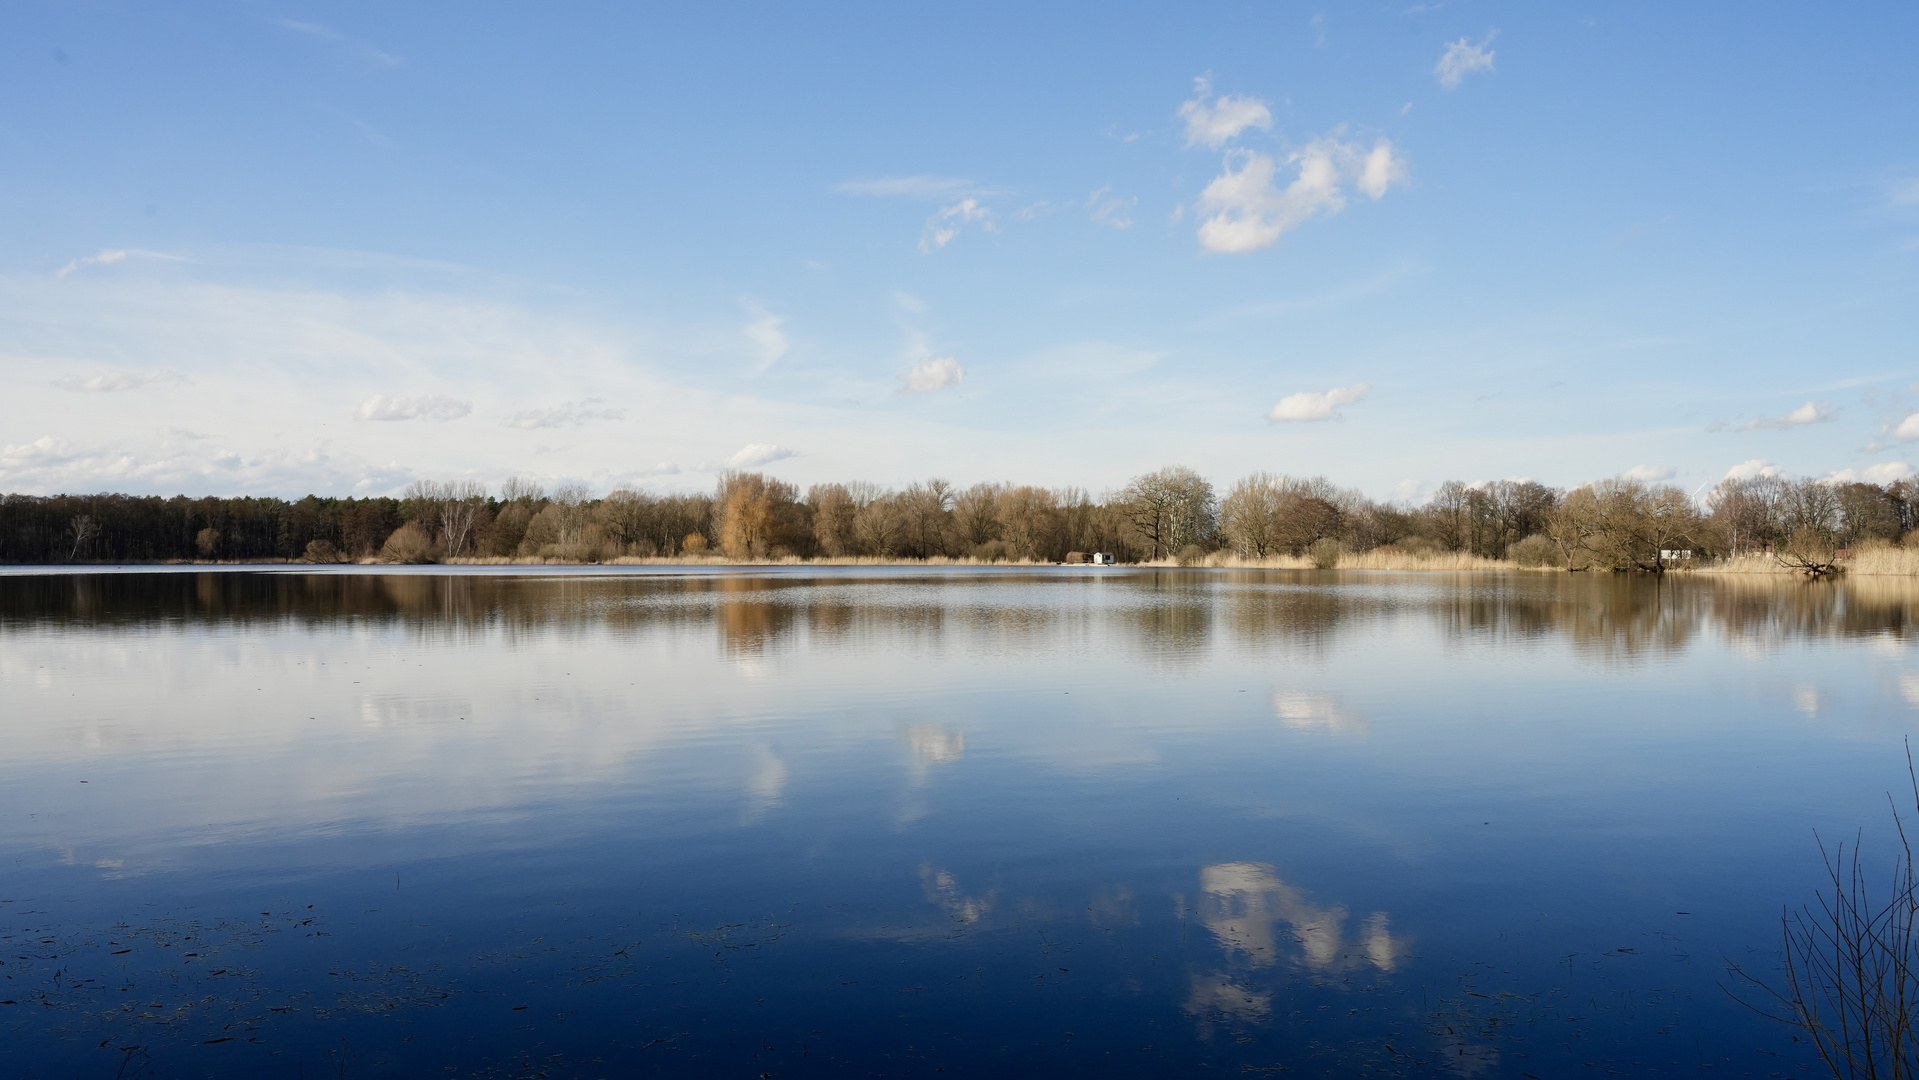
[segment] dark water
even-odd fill
[[[1727,958],[1770,971],[1782,906],[1810,899],[1821,870],[1814,835],[1885,837],[1919,697],[1919,589],[1899,583],[1071,570],[996,573],[801,569],[729,574],[158,573],[0,576],[0,1074],[7,1076],[515,1076],[1242,1075],[1571,1076],[1591,1073],[1812,1076],[1804,1046],[1724,993]]]

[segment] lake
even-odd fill
[[[1782,908],[1810,901],[1823,876],[1818,842],[1863,836],[1875,858],[1892,834],[1887,792],[1912,807],[1902,743],[1919,715],[1919,585],[1883,580],[1045,568],[793,568],[196,569],[0,575],[0,1053],[5,1076],[620,1076],[649,1073],[766,1077],[1257,1074],[1554,1077],[1592,1072],[1815,1076],[1806,1046],[1729,995],[1728,960],[1774,972]]]

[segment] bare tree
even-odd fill
[[[1583,486],[1569,493],[1550,519],[1548,534],[1567,556],[1569,569],[1581,562],[1616,571],[1663,572],[1668,561],[1667,551],[1688,544],[1700,528],[1700,515],[1685,492],[1669,485],[1650,486],[1636,480],[1614,478]]]
[[[1068,487],[1054,493],[1060,519],[1061,534],[1057,544],[1062,552],[1074,550],[1084,551],[1107,550],[1102,509],[1084,488]]]
[[[853,504],[852,529],[854,548],[861,555],[884,558],[896,553],[902,530],[899,509],[890,492],[872,483],[855,482],[847,486]]]
[[[936,478],[928,482],[911,484],[899,495],[902,549],[906,555],[922,558],[947,554],[952,531],[950,513],[953,500],[953,489],[947,481]]]
[[[440,534],[447,557],[459,556],[472,540],[477,515],[484,511],[487,493],[484,485],[476,481],[464,480],[438,485]]]
[[[571,548],[579,543],[588,520],[592,491],[583,484],[567,483],[555,488],[547,510],[554,512],[558,544],[564,548]]]
[[[1004,485],[979,483],[958,494],[953,501],[952,518],[958,542],[964,549],[969,550],[999,538],[997,498]]]
[[[1261,472],[1239,480],[1219,508],[1219,529],[1222,536],[1240,555],[1259,559],[1279,554],[1300,555],[1322,539],[1344,544],[1349,513],[1358,513],[1370,505],[1358,493],[1337,488],[1321,476],[1303,479]]]
[[[516,476],[507,478],[502,486],[501,495],[502,502],[518,502],[533,503],[545,499],[545,492],[542,486],[536,482]]]
[[[1712,522],[1722,537],[1728,552],[1734,555],[1765,550],[1783,542],[1788,531],[1784,524],[1784,509],[1789,481],[1781,477],[1756,477],[1740,479],[1729,478],[1721,481],[1707,497]]]
[[[1175,553],[1189,545],[1203,544],[1210,540],[1215,529],[1217,505],[1211,485],[1189,467],[1173,466],[1133,478],[1119,495],[1124,511],[1155,558]]]
[[[1277,554],[1280,520],[1288,497],[1279,478],[1264,472],[1256,472],[1236,482],[1219,507],[1219,527],[1221,535],[1237,554],[1247,558],[1262,559]]]
[[[814,485],[807,493],[807,500],[813,509],[813,523],[815,535],[822,551],[830,557],[841,557],[855,553],[854,520],[857,509],[846,486],[839,484]]]
[[[790,484],[758,473],[726,472],[720,477],[715,502],[716,530],[722,550],[732,558],[764,558],[793,553],[794,545],[798,543],[803,520],[798,511],[797,490]]]
[[[1842,843],[1832,852],[1820,841],[1829,891],[1782,917],[1783,985],[1774,986],[1733,962],[1727,966],[1735,977],[1770,1000],[1766,1005],[1743,1002],[1762,1014],[1803,1030],[1833,1077],[1908,1080],[1919,1075],[1919,930],[1919,876],[1903,822],[1895,807],[1892,820],[1900,841],[1884,899],[1874,899],[1856,838],[1850,850]],[[1919,805],[1919,776],[1913,775],[1910,745],[1906,752],[1915,801]]]
[[[1834,485],[1834,493],[1839,503],[1842,521],[1841,545],[1850,547],[1866,541],[1877,540],[1896,542],[1904,532],[1900,515],[1901,501],[1893,491],[1870,483],[1853,482]]]
[[[1032,486],[1020,486],[1001,491],[997,503],[1001,537],[1013,557],[1038,561],[1050,561],[1059,551],[1063,523],[1056,496],[1048,490]]]
[[[1424,517],[1428,520],[1431,539],[1447,550],[1456,551],[1466,549],[1470,543],[1473,512],[1472,490],[1464,482],[1449,479],[1441,484],[1424,508]]]
[[[100,534],[99,525],[91,515],[82,514],[73,518],[69,528],[72,544],[67,561],[76,561],[84,548]]]

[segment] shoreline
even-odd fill
[[[689,569],[808,567],[979,568],[1030,569],[1036,568],[1193,570],[1384,571],[1420,573],[1612,573],[1604,570],[1570,570],[1562,566],[1521,566],[1516,561],[1452,553],[1418,556],[1400,552],[1377,554],[1372,552],[1343,556],[1335,567],[1321,568],[1308,556],[1246,559],[1221,551],[1188,565],[1165,559],[1096,567],[1092,564],[1014,560],[982,560],[970,557],[899,558],[847,557],[738,559],[723,557],[624,557],[591,561],[550,557],[514,558],[455,558],[423,563],[394,563],[371,558],[339,563],[316,563],[301,559],[173,560],[145,562],[0,564],[0,572],[19,574],[40,570],[70,572],[88,569],[287,568],[374,568],[423,570],[430,567],[671,567]],[[1891,548],[1864,552],[1840,563],[1843,577],[1919,577],[1919,550]],[[1748,555],[1704,565],[1671,567],[1665,572],[1687,576],[1806,577],[1803,572],[1764,555]]]

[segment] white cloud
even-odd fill
[[[969,179],[923,175],[890,177],[843,182],[834,187],[834,191],[846,194],[881,197],[902,197],[932,200],[948,200],[969,197],[980,197],[999,193]]]
[[[1738,480],[1784,476],[1784,469],[1765,460],[1755,458],[1740,463],[1730,468],[1725,475],[1725,479]]]
[[[914,295],[901,290],[896,290],[893,294],[894,301],[901,310],[911,313],[924,313],[927,309],[927,305],[924,300]]]
[[[1873,464],[1862,469],[1847,468],[1833,472],[1825,478],[1825,483],[1834,484],[1860,482],[1884,485],[1913,478],[1916,474],[1913,466],[1901,459]]]
[[[1477,45],[1470,43],[1464,38],[1448,44],[1433,71],[1441,86],[1449,90],[1456,88],[1467,74],[1476,71],[1494,71],[1494,52],[1488,47],[1495,34],[1489,33],[1485,39]]]
[[[737,469],[751,468],[790,458],[797,456],[797,451],[770,443],[750,443],[744,446],[728,459],[726,464],[728,468]]]
[[[1178,114],[1186,123],[1186,145],[1190,147],[1203,145],[1216,150],[1248,128],[1271,130],[1272,120],[1270,108],[1258,98],[1225,95],[1209,102],[1212,87],[1208,77],[1195,78],[1195,97],[1179,106]]]
[[[1407,178],[1403,159],[1396,156],[1390,143],[1382,139],[1367,153],[1356,182],[1357,187],[1374,200],[1383,197],[1392,185],[1397,183],[1403,186]]]
[[[544,428],[556,428],[582,425],[594,419],[624,420],[626,411],[622,408],[593,408],[603,404],[603,399],[590,398],[577,402],[566,402],[549,408],[523,410],[512,415],[506,421],[507,426],[528,430]]]
[[[1739,430],[1782,429],[1835,420],[1836,416],[1829,403],[1808,402],[1778,417],[1757,418],[1742,425]]]
[[[0,401],[0,443],[23,444],[44,435],[73,440],[80,456],[65,464],[22,464],[0,470],[0,491],[123,490],[138,494],[389,494],[418,477],[533,475],[582,479],[605,491],[634,469],[660,461],[680,464],[674,488],[704,487],[701,474],[725,460],[720,446],[699,450],[718,431],[740,443],[801,425],[828,433],[822,446],[842,462],[855,446],[945,446],[949,430],[903,412],[839,405],[846,398],[887,394],[917,355],[885,360],[878,371],[821,405],[741,385],[741,369],[752,361],[741,311],[718,327],[692,316],[667,320],[662,336],[640,331],[625,314],[570,307],[475,271],[359,252],[196,252],[192,274],[153,273],[136,252],[121,266],[55,280],[50,265],[37,274],[0,277],[0,366],[11,392]],[[470,402],[467,418],[447,423],[354,421],[354,413],[375,390],[390,401],[437,393]],[[510,414],[592,396],[626,407],[626,420],[533,431],[501,427]],[[181,371],[191,386],[88,393],[49,387],[48,381],[71,375],[86,377],[120,369]],[[720,359],[730,352],[734,363],[692,363],[664,372],[651,357],[658,352]],[[196,444],[161,437],[162,424],[210,434]],[[360,271],[385,287],[361,288]],[[803,351],[796,340],[783,365]]]
[[[1121,230],[1128,228],[1134,223],[1129,213],[1137,203],[1137,198],[1123,199],[1110,195],[1111,186],[1107,185],[1093,191],[1087,198],[1086,204],[1090,211],[1091,220],[1098,224]]]
[[[1642,464],[1626,470],[1620,474],[1624,479],[1650,483],[1668,480],[1676,476],[1676,471],[1673,467],[1646,465]]]
[[[443,422],[463,418],[472,412],[472,402],[443,395],[431,395],[403,398],[393,398],[377,394],[364,400],[355,412],[355,419],[366,421],[397,421],[426,419]]]
[[[966,376],[966,370],[953,357],[932,357],[920,361],[900,376],[902,383],[901,393],[926,393],[960,385]]]
[[[78,454],[70,444],[56,440],[49,436],[43,436],[29,443],[0,445],[0,467],[10,472],[29,466],[40,466],[65,463],[74,459]]]
[[[89,376],[72,376],[57,380],[50,384],[60,389],[77,392],[116,392],[151,387],[186,385],[191,381],[179,372],[168,370],[145,372],[120,370],[104,372]]]
[[[942,248],[958,234],[965,224],[976,223],[990,232],[994,227],[993,212],[974,198],[967,198],[943,208],[928,219],[918,247],[924,254]]]
[[[1209,214],[1197,232],[1204,250],[1219,253],[1245,253],[1271,246],[1283,233],[1312,218],[1339,213],[1347,204],[1343,185],[1351,182],[1372,199],[1381,198],[1394,183],[1404,183],[1406,169],[1388,139],[1379,139],[1370,150],[1326,136],[1286,156],[1283,165],[1297,168],[1297,174],[1283,190],[1274,185],[1283,162],[1253,150],[1228,153],[1224,172],[1205,187],[1198,200],[1201,214]]]
[[[377,465],[359,458],[335,458],[324,445],[274,447],[245,455],[231,448],[178,445],[172,437],[143,443],[120,441],[85,446],[44,435],[29,443],[0,446],[0,490],[45,492],[107,489],[151,492],[193,490],[244,495],[269,490],[397,491],[414,477],[412,471],[393,465]]]
[[[1919,439],[1919,413],[1914,413],[1907,416],[1897,427],[1893,433],[1895,438],[1902,440]]]
[[[1324,393],[1298,392],[1282,399],[1269,411],[1268,420],[1276,422],[1310,422],[1333,418],[1338,407],[1360,401],[1370,390],[1371,386],[1363,381],[1350,387],[1332,389]]]
[[[742,332],[752,344],[758,357],[757,369],[763,371],[770,367],[784,356],[789,348],[789,342],[783,330],[784,320],[749,300],[745,305],[750,317]]]

